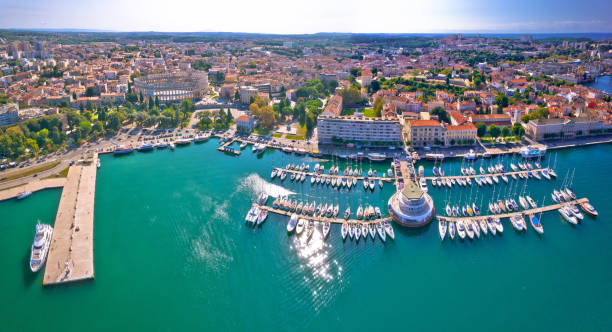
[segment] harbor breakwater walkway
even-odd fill
[[[97,163],[97,154],[94,154],[92,160],[71,166],[61,196],[55,221],[53,234],[45,269],[43,285],[52,285],[94,278],[93,229],[93,218]]]
[[[66,182],[67,178],[49,178],[47,179],[42,179],[34,181],[21,185],[11,188],[0,191],[0,201],[9,199],[17,197],[24,193],[30,192],[34,192],[50,188],[60,188],[64,186]]]
[[[436,216],[437,220],[452,222],[456,222],[460,220],[469,220],[473,221],[490,218],[501,218],[499,219],[509,218],[516,215],[533,215],[545,212],[557,210],[564,206],[571,204],[575,205],[585,203],[583,202],[588,202],[588,198],[581,198],[569,202],[565,202],[531,209],[520,211],[511,212],[499,214],[491,215],[472,216],[460,217]]]

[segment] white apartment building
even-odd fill
[[[341,140],[347,142],[357,142],[366,145],[375,145],[378,143],[396,143],[401,142],[402,138],[401,133],[401,124],[397,118],[371,118],[360,116],[332,116],[320,115],[317,122],[318,134],[318,143],[333,143]]]

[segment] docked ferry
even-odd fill
[[[191,139],[181,138],[182,139],[178,139],[174,142],[175,144],[176,145],[186,145],[190,144],[192,140]]]
[[[522,147],[519,151],[520,155],[524,158],[539,158],[544,157],[544,156],[546,152],[546,147],[540,146],[525,146],[527,147]]]
[[[138,151],[142,151],[140,152],[146,151],[150,151],[154,149],[153,144],[149,143],[143,143],[138,149]]]
[[[115,156],[116,155],[132,153],[135,150],[130,146],[126,146],[120,145],[122,146],[117,146],[114,151]]]
[[[50,245],[53,229],[50,225],[46,224],[41,224],[39,221],[36,226],[36,231],[35,235],[31,249],[30,267],[33,272],[36,272],[44,265]]]
[[[367,156],[368,159],[372,161],[383,161],[387,158],[385,154],[381,153],[369,153]]]

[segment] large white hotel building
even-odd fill
[[[395,118],[374,118],[359,116],[336,116],[321,114],[318,118],[317,122],[318,134],[318,142],[323,144],[328,143],[336,143],[339,141],[359,143],[365,145],[374,145],[392,143],[397,143],[402,141],[402,131],[399,119]]]

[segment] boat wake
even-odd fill
[[[267,181],[261,177],[257,174],[253,173],[246,178],[242,183],[240,189],[247,188],[252,190],[258,195],[263,192],[267,194],[272,197],[286,196],[295,194],[295,192],[290,191],[281,186],[276,185]]]

